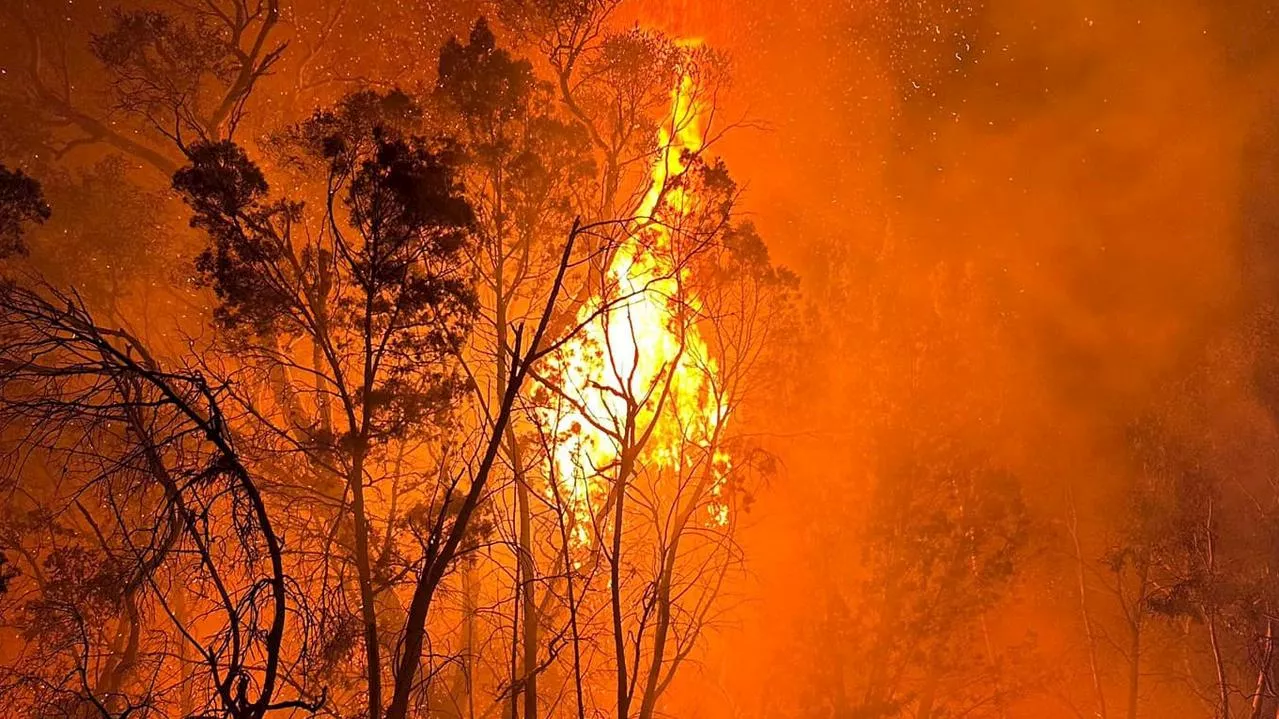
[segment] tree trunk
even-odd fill
[[[533,558],[530,497],[513,431],[508,427],[509,441],[515,477],[519,518],[519,543],[523,630],[523,653],[522,660],[524,711],[524,719],[536,719],[538,714],[538,657],[540,621],[535,594],[536,569]]]
[[[1137,719],[1140,679],[1141,640],[1143,624],[1143,609],[1142,605],[1145,599],[1149,574],[1149,559],[1144,555],[1139,561],[1139,590],[1130,617],[1130,636],[1128,690],[1127,715],[1128,719]]]
[[[1267,699],[1275,696],[1275,689],[1273,685],[1274,675],[1271,669],[1275,659],[1276,639],[1276,628],[1274,619],[1268,619],[1266,631],[1263,639],[1262,660],[1259,665],[1259,670],[1251,702],[1250,719],[1262,719],[1268,703]]]
[[[513,695],[513,702],[523,697],[523,719],[538,719],[538,646],[540,630],[540,617],[535,596],[536,568],[534,564],[530,501],[523,463],[513,424],[509,422],[504,433],[507,453],[512,466],[517,500],[518,545],[517,572],[521,602],[520,616],[522,622],[519,640],[512,638],[521,646],[521,660],[512,677]],[[508,306],[505,283],[505,271],[502,239],[504,230],[502,214],[503,193],[499,190],[496,194],[498,221],[495,254],[494,281],[495,288],[496,380],[497,397],[505,396],[507,388],[505,381],[509,374],[507,361]],[[501,187],[501,174],[494,177],[495,187]]]
[[[1218,630],[1217,607],[1212,605],[1212,599],[1203,608],[1207,626],[1216,675],[1219,702],[1218,713],[1220,719],[1229,719],[1230,709],[1230,690]],[[1205,567],[1210,582],[1214,581],[1216,565],[1216,529],[1214,521],[1214,507],[1210,501],[1205,526]]]
[[[646,682],[646,686],[639,714],[640,719],[652,719],[658,697],[658,688],[671,619],[671,585],[680,538],[680,530],[674,534],[671,546],[662,555],[662,562],[655,599],[658,613],[653,642],[653,652]]]
[[[430,606],[435,592],[457,553],[462,537],[481,498],[491,472],[509,421],[516,395],[525,376],[527,365],[523,365],[518,372],[513,372],[501,405],[495,418],[495,425],[475,474],[475,478],[452,526],[447,529],[443,544],[430,546],[414,590],[403,632],[403,653],[395,670],[393,699],[386,713],[386,719],[407,719],[409,699],[420,664]],[[535,347],[541,336],[540,330],[530,343]],[[541,327],[545,329],[545,315]]]
[[[381,715],[381,672],[379,638],[369,550],[369,526],[363,492],[363,471],[365,448],[357,446],[352,455],[352,463],[348,477],[348,485],[352,495],[352,503],[355,555],[361,604],[368,690],[368,719],[379,719]]]
[[[1218,711],[1218,719],[1229,719],[1230,709],[1230,688],[1227,678],[1218,632],[1216,612],[1211,609],[1206,614],[1206,621],[1215,668],[1219,702]]]
[[[195,704],[192,663],[189,659],[191,650],[188,642],[179,637],[178,644],[178,659],[180,668],[181,686],[179,704],[181,715],[185,717],[190,715],[194,712]],[[187,605],[187,590],[182,582],[176,582],[170,591],[173,596],[174,610],[174,616],[181,626],[190,626],[190,618]]]
[[[613,627],[616,669],[617,719],[627,719],[629,711],[628,676],[626,657],[625,637],[623,633],[620,557],[626,487],[633,466],[632,447],[626,447],[623,452],[618,472],[618,483],[614,512],[612,548],[609,558],[610,564],[610,599]]]
[[[1100,676],[1096,638],[1092,620],[1088,608],[1085,566],[1079,539],[1077,515],[1073,492],[1068,487],[1069,519],[1069,533],[1072,541],[1076,563],[1076,574],[1079,608],[1084,628],[1093,688],[1096,700],[1099,719],[1107,719],[1107,711],[1105,694]]]
[[[464,643],[465,651],[463,675],[464,681],[464,695],[466,710],[465,716],[471,719],[475,718],[475,700],[474,681],[476,646],[476,619],[478,600],[478,590],[475,578],[475,566],[473,562],[464,560],[462,569],[464,625]]]

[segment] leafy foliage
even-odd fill
[[[24,237],[27,225],[31,223],[40,224],[50,217],[51,211],[44,199],[40,183],[19,170],[10,170],[0,164],[0,258],[28,253]]]

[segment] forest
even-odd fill
[[[1277,717],[1278,380],[1277,8],[1261,1],[769,0],[4,0],[0,23],[0,717],[43,719],[660,719],[1125,719]]]

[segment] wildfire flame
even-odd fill
[[[697,206],[685,183],[677,182],[689,168],[689,161],[704,148],[703,119],[706,114],[693,79],[684,73],[672,91],[671,113],[658,132],[658,155],[652,167],[650,184],[635,213],[640,225],[613,255],[606,277],[611,296],[591,298],[577,314],[583,330],[553,358],[569,407],[545,413],[544,421],[557,439],[550,470],[561,500],[573,518],[573,542],[578,546],[590,545],[594,514],[613,485],[608,473],[621,463],[629,407],[633,408],[635,434],[653,427],[638,458],[660,473],[672,474],[691,469],[690,448],[696,448],[712,474],[707,521],[723,526],[728,520],[728,507],[720,498],[730,458],[714,445],[727,411],[716,388],[718,368],[695,320],[701,305],[684,283],[689,271],[672,259],[673,228]]]

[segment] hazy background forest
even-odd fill
[[[1275,5],[1254,0],[666,2],[650,0],[124,0],[8,0],[0,11],[0,715],[29,717],[796,717],[800,719],[1277,716],[1277,21]]]

